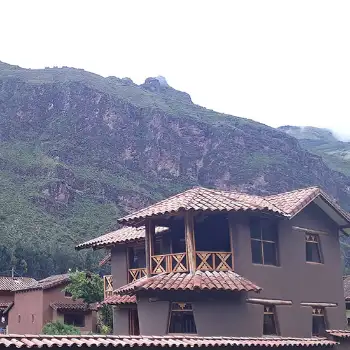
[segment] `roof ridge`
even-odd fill
[[[311,190],[312,189],[322,191],[322,190],[319,185],[318,187],[317,185],[315,186],[311,186],[297,189],[289,191],[281,192],[280,192],[276,194],[264,196],[261,196],[266,199],[267,198],[276,197],[274,196],[290,194],[307,190]]]

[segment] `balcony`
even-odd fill
[[[104,287],[104,298],[106,298],[112,295],[113,295],[113,280],[112,275],[106,275],[103,277]]]
[[[146,270],[146,268],[132,268],[134,269],[129,269],[128,280],[129,283],[133,282],[141,278],[146,276],[147,275]]]
[[[232,253],[228,252],[218,252],[196,251],[196,270],[207,271],[228,271],[233,269]],[[151,257],[151,273],[155,274],[175,272],[186,272],[190,269],[188,269],[187,257],[186,253],[175,253],[173,254],[156,255]]]

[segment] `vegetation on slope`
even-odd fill
[[[63,68],[31,70],[0,63],[0,273],[10,271],[13,265],[18,273],[40,278],[77,268],[100,272],[96,262],[102,255],[73,251],[76,244],[116,228],[116,219],[126,213],[195,185],[233,189],[257,193],[269,193],[288,190],[311,185],[319,185],[350,209],[350,178],[329,169],[320,158],[303,150],[295,139],[282,132],[250,120],[221,114],[193,104],[189,95],[149,79],[139,87],[129,79],[105,78],[79,69]]]

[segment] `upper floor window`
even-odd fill
[[[306,233],[305,237],[306,239],[306,261],[309,262],[321,263],[322,262],[321,257],[320,245],[318,236],[319,235]]]
[[[278,265],[277,240],[277,225],[269,220],[252,220],[250,226],[251,240],[252,262],[256,264],[273,265]]]
[[[64,292],[65,297],[70,298],[72,298],[72,294],[66,290],[65,289],[65,294]]]
[[[312,335],[315,336],[324,336],[326,328],[326,324],[324,308],[313,307],[312,312]]]
[[[178,302],[172,302],[171,305],[169,325],[168,333],[187,333],[196,334],[197,332],[193,312],[192,306],[190,303]]]
[[[264,306],[264,310],[263,329],[263,335],[277,335],[278,333],[277,329],[276,314],[276,310],[274,306]]]

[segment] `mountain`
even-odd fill
[[[288,126],[283,126],[278,129],[287,133],[287,134],[297,138],[303,147],[313,153],[320,156],[330,168],[343,173],[348,176],[350,176],[350,142],[345,142],[338,139],[331,130],[307,126],[308,127]]]
[[[74,245],[116,227],[116,219],[126,213],[196,185],[244,191],[252,193],[267,194],[318,184],[338,200],[345,208],[350,209],[350,177],[329,168],[321,158],[302,148],[297,140],[284,132],[253,121],[208,110],[193,103],[190,96],[169,86],[163,77],[145,79],[145,84],[137,85],[128,78],[104,77],[79,69],[66,67],[35,70],[0,63],[0,271],[4,272],[15,266],[17,272],[40,278],[50,274],[66,272],[70,268],[95,268],[98,257],[90,252],[74,252]]]

